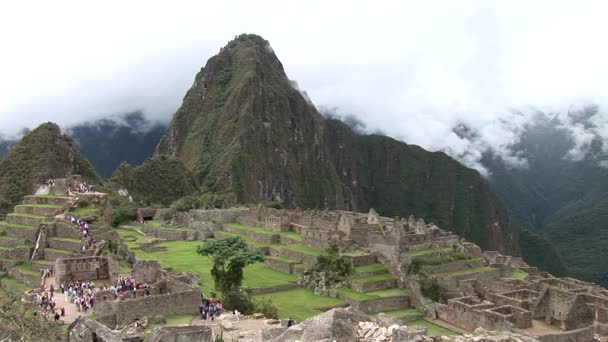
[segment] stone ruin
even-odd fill
[[[62,284],[67,284],[76,281],[101,281],[115,283],[118,277],[118,270],[117,266],[111,257],[107,256],[86,256],[84,257],[60,258],[55,261],[54,269],[55,271],[55,287],[58,288]]]
[[[158,261],[140,261],[133,266],[132,275],[136,281],[149,280],[150,294],[146,295],[144,290],[128,291],[116,301],[109,290],[96,293],[97,301],[93,311],[97,321],[112,329],[127,326],[146,317],[163,316],[174,314],[192,314],[196,313],[201,302],[201,294],[197,286],[179,280],[163,271]]]

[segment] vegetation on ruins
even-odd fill
[[[340,253],[337,241],[331,240],[325,252],[317,257],[317,262],[313,265],[312,270],[314,272],[321,272],[325,274],[325,285],[328,287],[343,281],[352,273],[352,265],[349,259],[342,255]]]
[[[62,341],[66,334],[61,327],[55,323],[42,317],[37,317],[32,315],[32,311],[25,310],[20,304],[20,300],[8,293],[3,293],[0,299],[0,341]]]
[[[204,193],[202,194],[195,194],[186,196],[179,199],[172,204],[171,207],[174,211],[187,211],[193,209],[203,209],[222,208],[228,205],[229,201],[227,196],[219,194]]]
[[[243,280],[243,269],[248,265],[264,261],[264,255],[257,249],[249,247],[243,237],[231,237],[223,240],[211,240],[207,241],[197,249],[197,253],[201,255],[206,256],[211,260],[213,265],[210,273],[214,280],[216,289],[222,292],[224,295],[241,287]]]

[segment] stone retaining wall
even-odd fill
[[[26,196],[24,199],[24,203],[27,204],[37,204],[58,205],[62,205],[62,206],[67,204],[69,200],[67,197],[42,197],[30,196]]]
[[[291,263],[284,261],[273,259],[266,259],[264,263],[268,267],[281,272],[286,273],[292,274],[293,272],[293,267],[294,263]]]
[[[61,209],[56,208],[38,207],[31,206],[27,205],[18,205],[14,207],[14,212],[17,213],[22,213],[35,215],[46,216],[52,216],[56,215],[61,212]]]
[[[52,229],[52,233],[48,235],[53,235],[57,237],[68,238],[80,239],[81,237],[78,228],[73,224],[69,222],[58,221],[48,228]]]
[[[392,288],[397,287],[397,279],[390,279],[381,281],[359,282],[351,282],[351,288],[356,291],[362,293],[380,290],[388,288]]]
[[[80,251],[82,248],[82,242],[78,241],[79,242],[61,240],[50,238],[48,239],[47,240],[48,248],[59,249],[74,251]]]
[[[41,250],[43,251],[44,259],[53,261],[59,258],[65,258],[73,256],[73,254],[66,254],[49,250],[49,249],[44,248],[46,249]]]
[[[422,270],[426,273],[431,273],[452,272],[469,268],[483,267],[484,265],[483,260],[479,259],[474,260],[462,260],[443,264],[437,265],[428,265],[422,266]]]
[[[8,214],[6,218],[8,223],[14,223],[23,225],[27,225],[35,227],[38,227],[41,221],[41,219],[32,217],[24,216],[17,216]]]
[[[544,342],[568,342],[589,341],[593,341],[594,331],[593,325],[589,325],[591,326],[585,328],[569,331],[558,332],[553,334],[548,334],[541,336],[536,336],[537,339]]]
[[[171,241],[188,240],[188,231],[184,230],[172,229],[166,229],[148,226],[144,226],[142,229],[143,232],[149,235],[159,238]],[[191,231],[190,235],[194,235],[195,231]]]
[[[30,229],[20,227],[16,227],[6,226],[4,228],[6,235],[18,237],[23,238],[27,241],[31,243],[35,243],[36,241],[37,233],[37,229],[34,228]]]
[[[352,256],[346,256],[351,260],[352,264],[354,267],[359,266],[363,266],[376,263],[377,261],[376,257],[374,255],[368,254],[370,255]]]
[[[187,212],[177,212],[175,218],[178,224],[189,226],[194,222],[201,221],[205,221],[217,223],[224,223],[237,222],[238,217],[248,213],[248,209],[244,208],[242,209],[229,209],[191,210]]]
[[[34,248],[32,248],[28,246],[18,246],[18,247],[6,249],[0,249],[0,256],[1,258],[21,260],[29,260],[29,258],[33,249]]]
[[[475,279],[480,282],[484,282],[495,281],[501,277],[500,270],[496,269],[470,274],[455,274],[457,275],[439,277],[439,285],[447,291],[455,291],[459,289],[461,280],[471,279]]]
[[[8,271],[9,275],[18,281],[28,286],[33,287],[35,288],[40,286],[41,282],[41,276],[23,272],[16,268],[13,268]]]
[[[283,236],[280,236],[280,243],[283,244],[287,245],[288,244],[298,244],[299,242],[299,241],[294,239]]]
[[[249,294],[254,295],[265,294],[269,293],[285,291],[295,289],[298,287],[296,284],[282,284],[284,285],[279,285],[271,287],[259,288],[247,288],[245,289]]]
[[[280,255],[287,258],[296,260],[309,264],[315,264],[317,260],[317,257],[313,255],[306,254],[298,251],[292,250],[286,248],[282,248],[284,249],[281,249]]]
[[[346,298],[342,298],[350,302],[351,306],[366,313],[375,313],[384,312],[406,308],[410,306],[409,297],[405,296],[395,297],[381,298],[362,302],[353,300],[347,300]]]
[[[267,234],[259,233],[247,230],[229,226],[225,224],[224,229],[225,231],[237,234],[245,235],[249,237],[255,241],[265,243],[280,243],[280,235],[276,234]]]

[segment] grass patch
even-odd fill
[[[367,301],[382,298],[387,298],[392,297],[403,296],[408,295],[406,291],[401,289],[395,288],[383,290],[375,291],[364,293],[360,293],[351,289],[347,288],[339,288],[335,290],[342,295],[357,301]]]
[[[301,241],[301,235],[295,232],[289,231],[282,231],[277,233],[279,234],[279,235],[293,240],[300,241]]]
[[[51,237],[53,238],[49,238],[49,240],[53,240],[69,242],[82,243],[82,240],[78,239],[71,238],[57,237]]]
[[[287,245],[282,248],[287,249],[303,253],[304,254],[316,256],[320,256],[323,252],[320,250],[312,248],[299,244],[290,244],[292,245]]]
[[[186,272],[193,273],[200,277],[202,285],[201,289],[206,295],[215,290],[214,284],[210,274],[212,264],[209,259],[196,253],[197,247],[203,244],[199,241],[170,241],[157,244],[158,247],[165,247],[165,250],[153,252],[146,252],[140,249],[132,249],[138,258],[158,260],[164,268],[171,268],[177,272]],[[244,279],[243,286],[251,288],[261,288],[286,284],[296,282],[297,276],[288,274],[270,269],[262,263],[258,263],[249,266],[244,269]]]
[[[36,229],[38,228],[30,225],[25,225],[16,223],[0,222],[0,226],[16,228],[27,229]]]
[[[7,214],[7,217],[11,216],[16,217],[25,217],[39,219],[44,219],[45,217],[43,216],[30,214],[24,213],[9,213],[11,214]]]
[[[385,266],[384,265],[379,263],[374,263],[376,264],[371,264],[362,266],[358,266],[354,268],[355,272],[361,272],[359,273],[370,272],[376,272],[386,270]]]
[[[348,256],[352,257],[363,256],[369,255],[370,254],[362,251],[350,251],[348,252],[341,253],[341,255]]]
[[[237,223],[228,223],[230,224],[226,224],[226,226],[257,233],[267,235],[279,235],[277,232],[271,231],[264,228],[251,226],[242,225]]]
[[[16,266],[15,265],[16,270],[17,268],[20,272],[35,276],[40,276],[40,272],[36,271],[32,269],[30,264],[23,263]]]
[[[388,280],[395,279],[395,277],[389,273],[385,273],[387,274],[374,275],[376,276],[363,277],[353,278],[352,280],[353,282],[362,283],[366,283],[371,282]]]
[[[101,208],[102,207],[98,204],[94,203],[90,203],[90,204],[84,207],[78,207],[70,209],[70,214],[78,216],[93,214],[96,214]]]
[[[528,273],[517,270],[513,270],[510,275],[510,278],[515,279],[525,279],[528,275]]]
[[[41,195],[32,195],[24,196],[27,198],[67,198],[65,199],[69,198],[65,196],[62,196],[50,193],[51,194]]]
[[[459,333],[449,329],[445,328],[425,319],[420,319],[408,323],[409,326],[416,325],[424,327],[427,329],[427,333],[430,335],[449,336],[460,335]]]
[[[21,204],[23,205],[18,205],[15,207],[23,207],[42,208],[49,208],[58,209],[62,209],[63,207],[59,205],[45,204]]]
[[[20,282],[13,278],[2,278],[0,281],[1,282],[3,287],[8,288],[9,288],[10,291],[15,292],[24,292],[33,290],[33,288],[28,286],[27,285]]]
[[[181,314],[177,314],[173,315],[169,315],[165,317],[166,321],[166,323],[158,324],[150,324],[147,328],[146,330],[152,330],[155,328],[172,326],[176,326],[189,325],[192,323],[194,317],[193,315]]]
[[[272,300],[273,304],[278,308],[279,314],[279,318],[285,319],[290,317],[299,322],[325,311],[330,308],[338,307],[348,305],[345,301],[335,298],[318,296],[314,294],[313,290],[309,289],[296,289],[292,290],[254,296],[257,298],[266,298]]]
[[[489,271],[495,270],[494,268],[488,267],[474,267],[476,268],[472,268],[466,269],[450,272],[435,273],[432,275],[440,277],[453,276],[460,275],[471,274]]]

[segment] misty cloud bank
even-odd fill
[[[0,133],[12,140],[22,128],[53,120],[65,128],[95,122],[112,113],[126,113],[141,110],[151,122],[169,122],[198,71],[226,43],[242,32],[259,34],[269,41],[295,86],[319,108],[334,108],[359,122],[357,129],[367,132],[380,132],[432,151],[443,151],[488,175],[482,162],[484,154],[493,153],[513,167],[526,167],[525,153],[516,148],[522,133],[543,115],[556,120],[572,138],[572,147],[564,157],[574,161],[589,158],[605,166],[608,147],[602,142],[608,135],[608,120],[603,110],[608,104],[604,83],[608,76],[608,47],[602,44],[608,23],[604,18],[608,4],[603,2],[508,1],[434,2],[389,3],[337,1],[310,1],[300,7],[280,1],[259,2],[211,2],[189,1],[161,6],[148,2],[106,2],[102,7],[84,3],[36,3],[37,11],[31,11],[32,4],[26,1],[0,5],[0,28],[5,34],[0,83]],[[597,103],[599,111],[579,118],[579,109]]]

